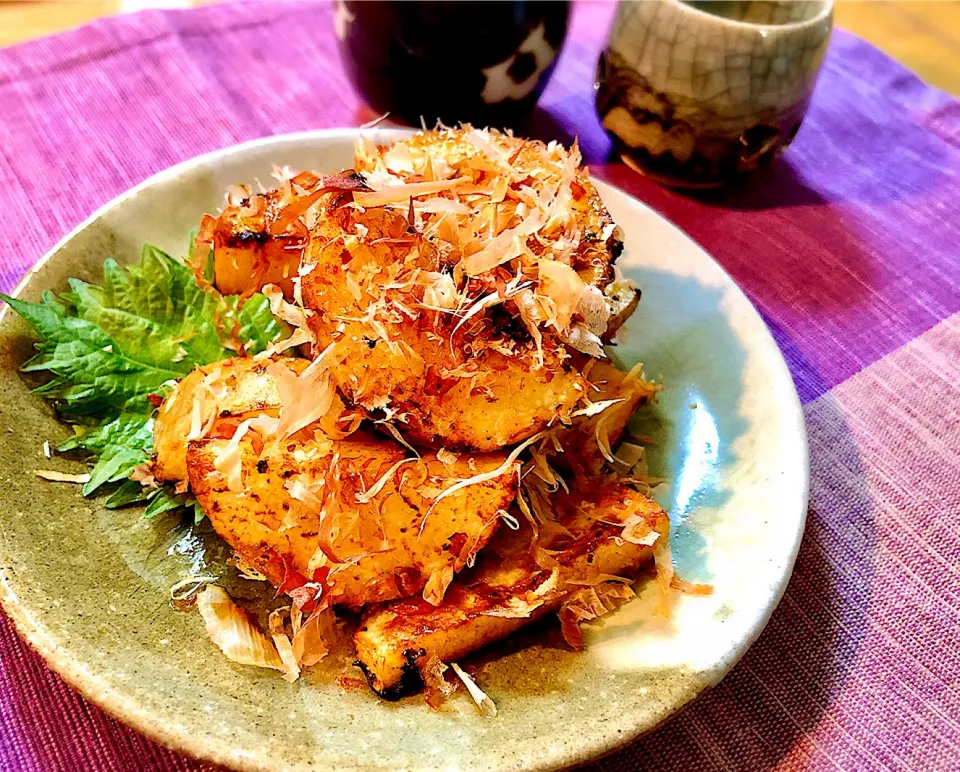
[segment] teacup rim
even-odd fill
[[[801,2],[816,2],[822,6],[819,12],[811,18],[800,21],[783,24],[762,24],[740,21],[721,16],[715,15],[691,5],[685,0],[660,0],[676,7],[679,11],[690,14],[715,23],[737,28],[765,31],[794,31],[808,27],[815,26],[830,18],[834,10],[835,0],[797,0]]]

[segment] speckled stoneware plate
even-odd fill
[[[622,270],[643,288],[643,301],[621,335],[615,358],[628,365],[643,360],[650,376],[663,378],[665,390],[659,404],[634,419],[659,441],[651,454],[651,470],[670,479],[657,493],[673,518],[675,563],[684,578],[714,585],[712,597],[681,597],[670,621],[650,616],[651,588],[640,582],[639,597],[610,617],[587,625],[587,652],[566,651],[548,631],[483,656],[477,679],[499,706],[498,718],[483,718],[462,693],[435,713],[418,697],[388,705],[364,690],[343,691],[324,671],[290,685],[274,673],[228,663],[207,639],[198,614],[176,612],[167,602],[169,586],[187,573],[193,555],[169,520],[144,521],[135,508],[108,512],[98,501],[84,500],[75,486],[43,482],[30,472],[39,465],[79,473],[81,462],[42,459],[41,444],[68,435],[17,371],[33,350],[31,330],[6,308],[0,320],[0,590],[4,607],[23,635],[70,684],[129,725],[186,754],[242,769],[550,769],[576,764],[618,747],[662,722],[724,675],[757,637],[785,589],[803,529],[808,485],[806,438],[800,406],[787,368],[763,321],[729,277],[690,239],[639,201],[600,183],[600,194],[627,236]],[[62,241],[23,281],[16,294],[35,301],[45,289],[62,290],[71,275],[99,282],[104,258],[133,261],[145,241],[179,255],[202,213],[217,209],[227,184],[268,179],[272,163],[331,171],[350,166],[355,130],[338,130],[271,138],[198,158],[159,174],[103,208]],[[397,134],[373,129],[371,138],[385,142]]]

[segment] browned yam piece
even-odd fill
[[[577,169],[572,192],[572,207],[581,236],[580,244],[573,257],[572,266],[584,281],[602,289],[613,279],[613,265],[623,251],[623,233],[614,222],[591,180],[587,168]],[[435,158],[439,157],[454,170],[453,176],[475,176],[477,172],[476,158],[477,147],[468,140],[469,129],[424,132],[397,143],[407,145],[412,151],[423,150]],[[518,179],[542,169],[543,157],[535,142],[519,139],[509,139],[496,132],[490,132],[494,142],[511,155],[510,166]],[[372,165],[365,166],[362,159],[358,159],[357,172],[372,172]],[[474,156],[473,162],[467,162],[467,156]]]
[[[309,321],[320,348],[336,342],[340,353],[331,370],[339,388],[350,401],[371,412],[388,407],[405,418],[398,427],[414,443],[427,447],[488,452],[521,442],[547,427],[559,414],[571,411],[586,392],[586,382],[558,343],[545,351],[544,367],[538,369],[534,346],[525,336],[515,355],[507,355],[485,345],[494,340],[507,342],[505,333],[490,320],[477,317],[451,346],[450,338],[459,317],[425,311],[415,320],[401,315],[392,305],[376,326],[364,320],[375,303],[369,293],[395,280],[398,263],[408,260],[410,269],[437,270],[427,253],[411,253],[403,214],[385,209],[371,209],[359,215],[350,210],[326,219],[314,234],[305,261],[313,267],[302,278],[303,304],[316,312]],[[346,216],[367,228],[366,246],[346,252],[342,236],[355,226],[338,222]],[[389,298],[401,300],[405,308],[416,308],[420,300],[393,289]]]
[[[584,357],[574,356],[552,328],[530,329],[523,320],[518,299],[503,294],[513,271],[505,265],[463,283],[453,266],[478,244],[443,214],[410,215],[406,209],[391,206],[349,207],[349,195],[327,199],[303,259],[303,304],[315,312],[309,321],[321,347],[336,342],[344,354],[334,372],[338,386],[351,401],[369,411],[386,408],[407,418],[400,428],[415,443],[431,447],[487,451],[524,441],[571,411],[585,394],[586,381],[578,371]],[[571,185],[572,209],[581,240],[570,260],[583,281],[604,290],[613,279],[613,263],[622,248],[621,236],[584,169],[579,169]],[[497,166],[478,149],[476,133],[468,128],[426,132],[395,144],[388,152],[441,162],[447,177],[482,185]],[[515,189],[538,185],[548,147],[491,131],[485,135],[510,162]],[[438,280],[453,292],[459,287],[474,303],[500,296],[504,302],[468,309],[426,302],[428,283]],[[355,161],[359,173],[374,172],[380,151],[358,151]],[[507,196],[505,217],[514,218],[515,197]],[[528,238],[528,249],[544,251],[537,238]],[[631,307],[627,300],[620,310],[627,314]],[[440,294],[430,285],[434,302]]]
[[[433,608],[415,599],[395,601],[367,612],[355,636],[358,659],[374,692],[393,700],[421,685],[418,667],[435,657],[446,662],[455,661],[555,610],[583,586],[575,582],[590,582],[602,574],[629,576],[652,557],[655,547],[620,541],[617,537],[623,532],[622,521],[631,514],[639,515],[660,541],[668,538],[670,520],[657,504],[628,486],[614,482],[585,493],[560,494],[554,501],[560,523],[570,532],[566,536],[561,529],[541,542],[556,561],[556,573],[548,562],[538,566],[528,550],[530,531],[510,532],[502,528],[475,568],[456,577],[440,607]]]
[[[224,295],[256,292],[267,284],[277,284],[288,299],[293,295],[293,279],[297,274],[306,241],[306,235],[290,232],[275,235],[270,232],[269,223],[277,218],[279,210],[279,192],[274,190],[262,195],[252,196],[247,206],[227,206],[217,219],[213,235],[214,267],[214,285]]]
[[[301,441],[275,449],[268,444],[258,453],[250,440],[240,441],[243,493],[234,492],[213,464],[228,443],[224,440],[191,441],[187,461],[192,488],[217,533],[274,584],[286,590],[292,576],[326,583],[323,592],[334,602],[354,607],[420,592],[438,602],[453,575],[487,542],[497,527],[499,511],[508,508],[516,493],[517,474],[514,468],[490,480],[464,488],[439,501],[423,522],[437,494],[460,479],[496,470],[505,460],[505,454],[463,456],[446,466],[433,455],[395,466],[406,457],[403,448],[392,441],[352,435],[350,439]]]
[[[631,375],[618,369],[610,361],[596,361],[589,370],[589,379],[591,383],[590,400],[595,403],[616,399],[623,400],[607,408],[597,415],[579,417],[559,435],[559,442],[565,451],[550,459],[561,468],[573,470],[579,475],[596,476],[603,470],[605,460],[597,441],[605,440],[609,448],[615,449],[623,437],[629,420],[638,409],[649,401],[659,390],[657,386],[644,380],[641,373]]]
[[[576,182],[573,189],[573,207],[582,236],[579,246],[574,255],[572,266],[586,283],[605,289],[612,280],[614,275],[613,266],[623,250],[622,232],[613,220],[586,172],[582,170],[577,173]]]
[[[218,423],[229,419],[234,425],[239,420],[261,413],[276,415],[280,405],[276,377],[268,369],[269,361],[238,356],[198,368],[185,377],[163,403],[156,418],[154,430],[154,474],[158,480],[178,481],[187,479],[186,459],[187,449],[187,438],[190,433],[196,402],[202,387],[206,395],[215,394],[219,396],[203,396],[204,418],[209,410],[216,411]],[[309,364],[308,360],[278,356],[275,361],[282,363],[294,373],[302,373]],[[343,405],[337,400],[336,408]]]
[[[401,408],[410,413],[402,430],[415,440],[430,447],[463,450],[491,451],[516,444],[547,428],[559,414],[570,411],[586,392],[585,379],[573,369],[542,369],[523,372],[495,352],[489,354],[475,380],[458,380],[442,395],[427,395],[423,393],[413,397]]]
[[[547,427],[562,412],[570,412],[586,392],[585,379],[571,367],[558,363],[536,370],[520,368],[517,362],[494,351],[489,351],[474,360],[475,370],[469,377],[444,376],[464,363],[453,360],[444,342],[430,340],[413,326],[396,330],[395,341],[401,340],[410,347],[392,351],[380,340],[372,349],[365,334],[343,339],[340,344],[347,352],[341,362],[332,369],[338,386],[354,403],[372,412],[388,406],[405,417],[399,429],[414,443],[427,447],[489,452],[521,442]],[[421,352],[419,357],[411,355],[410,351]]]
[[[525,371],[514,361],[496,352],[489,352],[473,361],[476,369],[472,377],[442,377],[442,373],[455,368],[445,344],[428,340],[415,327],[397,328],[394,340],[402,340],[411,347],[391,351],[381,340],[372,348],[362,333],[357,340],[345,338],[338,344],[346,355],[331,369],[337,385],[349,399],[376,417],[380,408],[388,407],[404,417],[398,428],[412,442],[420,446],[457,451],[492,452],[525,440],[547,427],[562,412],[570,412],[586,392],[585,380],[577,371],[561,366]],[[410,350],[423,352],[421,359],[410,355]]]
[[[634,312],[638,306],[641,294],[639,289],[627,281],[617,280],[608,285],[605,291],[611,313],[606,332],[602,337],[605,342],[611,342],[618,331]]]

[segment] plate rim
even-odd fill
[[[780,603],[792,576],[806,526],[810,492],[809,444],[803,409],[792,376],[781,349],[759,311],[740,286],[719,262],[681,227],[634,195],[599,178],[593,178],[603,188],[614,190],[667,223],[697,250],[748,312],[752,324],[770,355],[767,362],[790,387],[784,397],[790,401],[790,427],[801,444],[801,468],[797,470],[801,492],[796,530],[781,575],[761,620],[737,646],[732,655],[718,664],[715,680],[652,726],[617,735],[612,740],[581,748],[565,758],[543,759],[526,768],[538,770],[560,769],[598,759],[627,746],[673,719],[726,677],[761,635]],[[72,658],[70,650],[49,639],[10,586],[5,571],[0,571],[0,605],[19,635],[71,688],[109,715],[153,741],[196,760],[218,764],[233,769],[268,769],[263,760],[244,755],[242,760],[218,745],[211,745],[184,732],[168,728],[154,720],[153,714],[121,691],[100,683],[97,675]],[[411,134],[416,130],[399,127],[341,127],[307,130],[257,138],[197,155],[157,172],[100,206],[55,243],[28,271],[9,293],[11,298],[19,298],[51,259],[81,233],[103,216],[155,184],[174,178],[193,168],[270,145],[308,141],[321,142],[359,136],[364,129],[398,137]],[[0,325],[4,322],[11,308],[5,303],[0,311]]]

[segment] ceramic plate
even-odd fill
[[[669,479],[657,494],[674,522],[674,561],[683,578],[714,585],[712,597],[682,596],[670,620],[651,616],[652,586],[641,581],[638,598],[609,617],[586,625],[587,652],[568,652],[548,633],[496,649],[482,659],[477,679],[499,706],[498,718],[483,718],[462,693],[437,713],[416,697],[388,705],[365,690],[344,691],[324,672],[290,685],[269,671],[229,664],[205,637],[199,614],[176,612],[167,602],[169,587],[188,572],[196,551],[168,520],[144,521],[136,509],[109,511],[71,486],[44,482],[30,472],[37,466],[79,472],[80,462],[41,458],[42,441],[59,441],[68,434],[17,371],[31,353],[33,338],[26,325],[5,308],[0,323],[0,585],[4,607],[23,635],[65,679],[106,710],[149,736],[190,755],[241,769],[549,769],[580,763],[623,744],[659,724],[723,676],[757,637],[785,589],[803,531],[808,485],[806,437],[798,398],[779,350],[755,309],[717,264],[683,233],[635,199],[598,182],[599,192],[627,237],[620,266],[644,291],[639,309],[624,329],[614,355],[625,366],[643,360],[648,376],[662,378],[665,388],[658,405],[635,417],[640,432],[655,437],[650,470]],[[133,262],[145,241],[179,255],[203,213],[217,209],[228,184],[268,179],[273,164],[332,171],[351,165],[353,129],[275,137],[207,155],[163,172],[105,206],[60,243],[22,282],[16,294],[35,301],[45,289],[63,290],[70,276],[99,282],[105,257]],[[386,142],[397,134],[374,129],[370,138]]]

